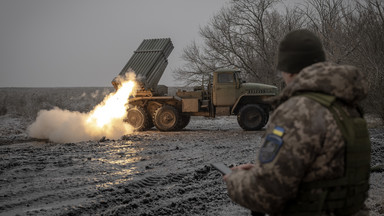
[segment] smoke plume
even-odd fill
[[[99,104],[91,111],[87,113],[65,110],[56,107],[50,110],[40,110],[34,123],[31,124],[28,128],[28,134],[30,137],[42,139],[48,139],[54,142],[58,142],[62,143],[69,142],[75,142],[91,140],[98,140],[105,136],[106,138],[115,139],[119,139],[124,135],[134,132],[131,126],[123,121],[126,116],[126,111],[128,103],[128,99],[133,92],[135,92],[135,77],[132,73],[116,79],[120,82],[120,88],[116,91],[106,96],[103,101]]]

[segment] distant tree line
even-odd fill
[[[207,25],[199,30],[203,41],[202,45],[194,42],[185,48],[181,58],[187,63],[174,71],[175,79],[183,81],[188,85],[202,85],[214,70],[221,68],[237,68],[243,71],[243,78],[248,81],[266,83],[282,87],[282,81],[276,70],[277,48],[280,41],[288,32],[295,29],[306,28],[317,34],[322,41],[328,60],[341,64],[349,64],[354,65],[368,75],[370,87],[370,94],[364,108],[369,108],[371,112],[379,113],[384,120],[384,2],[380,0],[310,0],[297,4],[284,6],[290,0],[231,0],[228,5],[215,14]]]

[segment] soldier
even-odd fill
[[[266,131],[267,135],[263,143],[258,156],[254,164],[245,164],[232,168],[232,173],[223,177],[226,182],[229,195],[233,201],[255,212],[266,213],[270,215],[363,215],[368,213],[364,206],[364,202],[367,196],[370,167],[370,145],[367,127],[360,111],[356,104],[366,96],[368,89],[367,78],[353,66],[339,65],[325,61],[325,55],[320,41],[314,34],[307,30],[296,30],[287,34],[279,45],[278,62],[277,68],[282,74],[283,79],[287,85],[280,95],[273,99],[272,103],[276,108],[272,115]]]

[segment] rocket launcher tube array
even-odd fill
[[[162,39],[146,39],[142,42],[119,74],[120,76],[124,76],[128,72],[134,72],[138,81],[142,88],[146,90],[155,90],[168,64],[168,60],[167,59],[174,47],[170,38],[164,38]],[[116,78],[112,82],[113,86],[117,89],[119,84]]]

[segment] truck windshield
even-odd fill
[[[218,74],[218,82],[221,83],[233,83],[234,79],[234,77],[233,73],[222,73]]]

